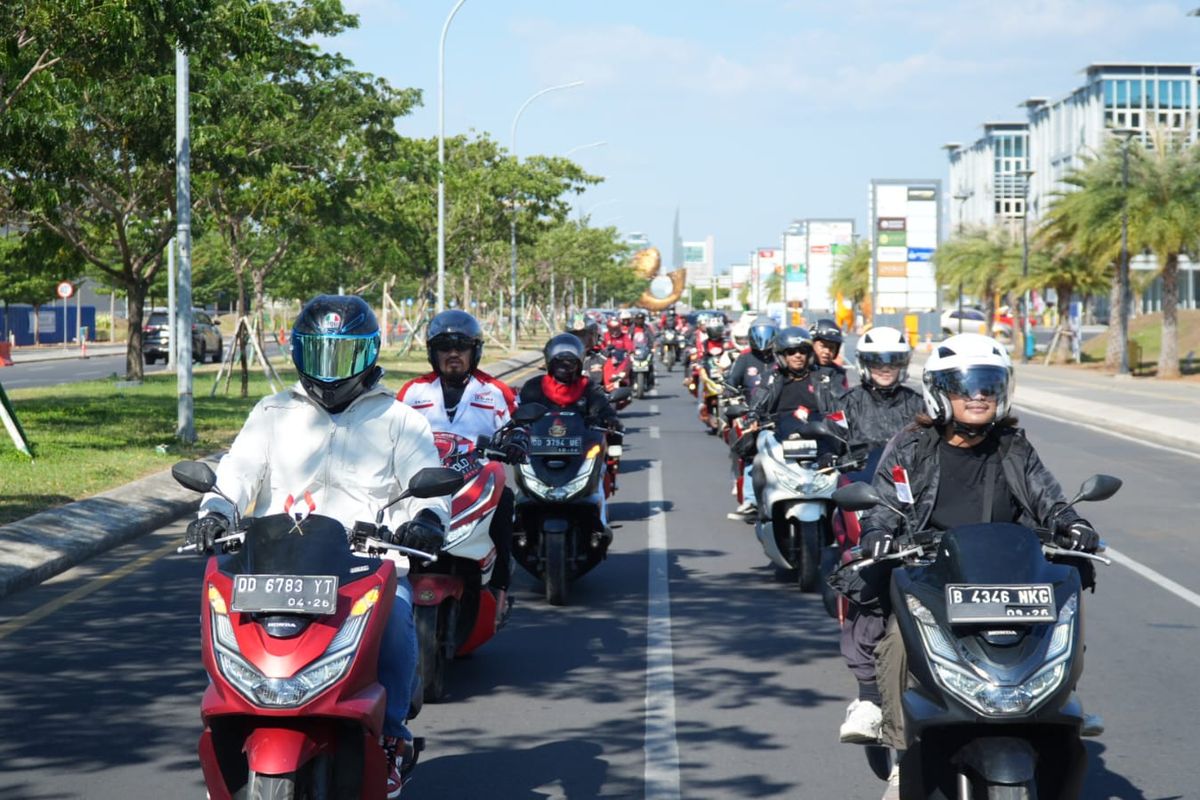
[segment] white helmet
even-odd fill
[[[1003,419],[1010,410],[1014,386],[1012,362],[1006,349],[993,338],[979,334],[964,333],[949,337],[936,346],[926,364],[923,379],[923,394],[927,412],[936,424],[943,425],[952,420],[950,394],[971,397],[977,394],[997,397],[996,421]]]
[[[870,329],[859,340],[856,347],[856,355],[859,374],[863,385],[888,392],[903,384],[907,378],[907,370],[911,356],[911,348],[902,332],[892,327],[881,326]],[[895,382],[889,387],[876,386],[870,372],[871,367],[880,367],[893,364],[899,367],[899,373]]]

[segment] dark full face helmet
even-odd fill
[[[320,295],[305,305],[295,323],[291,338],[292,358],[305,390],[314,401],[329,411],[337,413],[374,384],[382,373],[377,364],[381,338],[376,317],[366,302],[358,296]]]
[[[707,320],[704,328],[706,336],[711,340],[716,341],[722,341],[725,337],[725,325],[719,318],[713,317]]]
[[[808,330],[799,326],[790,326],[779,330],[774,340],[773,351],[776,362],[780,369],[786,372],[794,372],[801,374],[809,370],[815,357],[813,349],[811,336]],[[794,371],[788,366],[787,357],[800,352],[805,354],[805,364],[800,370]]]
[[[575,382],[582,374],[584,347],[580,339],[571,333],[560,333],[550,339],[543,349],[546,370],[556,381],[566,384]]]
[[[764,359],[769,358],[775,337],[778,332],[778,325],[772,318],[763,316],[757,318],[751,323],[748,334],[749,343],[752,350],[755,354]]]
[[[634,313],[634,324],[638,326],[645,326],[647,318],[645,312],[640,309]]]
[[[843,343],[844,339],[843,334],[840,328],[833,319],[825,318],[817,320],[809,330],[812,340],[825,342],[836,347],[840,347]]]
[[[456,308],[439,313],[430,322],[426,337],[427,355],[431,365],[436,372],[439,368],[436,354],[439,349],[448,349],[452,347],[470,352],[469,372],[474,372],[481,360],[483,352],[483,336],[481,326],[471,314]]]

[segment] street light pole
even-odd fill
[[[192,314],[191,225],[192,210],[190,176],[190,98],[188,53],[181,49],[176,49],[176,231],[175,242],[178,249],[177,270],[175,349],[174,355],[177,380],[177,422],[176,437],[183,443],[190,444],[196,441],[194,414],[192,359]]]
[[[438,230],[437,255],[437,288],[436,309],[438,313],[445,309],[445,189],[444,166],[445,162],[444,145],[444,58],[446,37],[451,22],[465,1],[458,0],[445,21],[441,34],[439,46],[438,73],[438,194],[437,222]]]
[[[514,196],[510,210],[511,260],[510,291],[510,348],[515,351],[517,343],[517,249],[516,226],[517,200]],[[519,165],[516,134],[520,117],[533,101],[550,92],[581,86],[584,82],[580,80],[544,88],[529,97],[519,108],[514,117],[510,137],[511,151],[515,161]]]
[[[1029,261],[1028,233],[1027,228],[1029,188],[1033,170],[1021,170],[1017,173],[1023,180],[1022,233],[1022,270],[1023,280],[1026,284],[1023,300],[1022,335],[1023,347],[1023,362],[1028,363],[1034,355],[1034,346],[1030,316],[1031,308],[1031,291],[1028,285]]]
[[[587,149],[594,148],[606,145],[607,141],[602,140],[597,141],[577,146],[570,149],[564,154],[564,157],[568,157],[577,152]]]
[[[958,217],[956,228],[956,233],[961,234],[964,226],[963,217],[963,207],[966,200],[970,199],[973,195],[973,190],[970,192],[961,192],[954,195],[952,199],[959,200]],[[964,305],[964,282],[960,279],[959,285],[958,308],[958,333],[962,334],[964,321],[963,317]]]

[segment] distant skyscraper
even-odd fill
[[[671,264],[672,269],[677,269],[683,267],[685,259],[684,247],[680,232],[680,213],[677,205],[674,219]]]

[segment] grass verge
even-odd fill
[[[1161,347],[1162,325],[1162,313],[1141,314],[1130,320],[1130,340],[1141,346],[1140,363],[1132,366],[1144,373],[1153,373],[1156,369]],[[1184,374],[1193,374],[1200,368],[1200,310],[1179,309],[1178,314],[1178,350]],[[1082,354],[1085,362],[1104,362],[1108,339],[1107,334],[1095,337],[1084,344]],[[1190,353],[1193,357],[1191,362],[1187,359]]]

